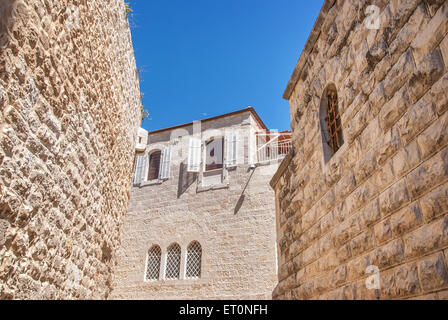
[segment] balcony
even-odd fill
[[[292,143],[291,136],[292,134],[289,130],[284,132],[277,132],[257,133],[256,137],[257,143],[257,163],[262,164],[273,162],[278,162],[286,157],[292,148]]]

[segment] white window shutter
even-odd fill
[[[160,171],[159,178],[162,179],[168,179],[170,174],[171,151],[171,146],[167,146],[162,152],[161,166]]]
[[[144,162],[145,157],[143,156],[137,156],[136,159],[136,167],[134,177],[134,184],[137,184],[141,182],[142,178]]]
[[[230,135],[227,134],[225,137],[224,146],[225,154],[225,158],[224,162],[226,167],[230,166],[231,152],[230,152],[231,150]]]
[[[188,172],[198,172],[200,171],[201,149],[201,140],[198,138],[190,137],[189,144],[188,165]]]
[[[235,134],[227,134],[225,140],[225,163],[227,167],[237,166],[237,135]]]
[[[148,179],[149,161],[149,155],[147,154],[144,156],[142,156],[142,167],[141,182],[147,181]]]
[[[235,166],[237,165],[238,151],[238,146],[237,141],[238,143],[237,135],[238,134],[234,133],[232,139],[232,148],[233,152],[232,153],[232,165]]]

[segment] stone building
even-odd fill
[[[68,1],[18,0],[0,0],[0,299],[71,299],[106,298],[111,290],[111,273],[115,260],[115,251],[119,243],[122,219],[127,210],[136,135],[141,122],[141,108],[139,84],[125,7],[122,0]]]
[[[277,299],[448,299],[448,61],[448,2],[443,0],[426,1],[418,0],[366,1],[326,0],[284,94],[291,107],[294,153],[286,158],[271,182],[276,192],[278,233],[279,283],[273,295]]]
[[[130,208],[125,220],[118,263],[115,273],[115,284],[111,298],[120,299],[271,299],[272,291],[277,283],[276,254],[275,207],[274,193],[268,184],[280,162],[290,148],[290,134],[270,132],[255,111],[251,107],[228,114],[145,134],[142,130],[137,146],[138,155],[136,161],[134,183],[131,192]]]

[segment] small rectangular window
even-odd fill
[[[158,179],[159,177],[160,165],[161,161],[161,151],[156,151],[151,154],[149,158],[149,162],[148,179],[149,181]]]
[[[206,144],[206,154],[205,156],[206,166],[205,170],[208,171],[220,169],[224,168],[223,167],[224,142],[224,138],[220,138],[218,139],[214,139]]]

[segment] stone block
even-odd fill
[[[335,219],[333,211],[332,211],[328,213],[323,217],[322,217],[320,225],[322,234],[326,234],[329,231],[334,227],[336,222]]]
[[[436,111],[439,116],[443,114],[448,108],[448,93],[446,89],[448,86],[448,74],[446,74],[433,85],[429,93],[430,95],[430,100],[434,102]],[[445,59],[445,65],[448,64]]]
[[[392,128],[386,132],[382,140],[382,144],[379,145],[376,150],[377,158],[377,162],[380,167],[398,150],[402,143],[399,134],[398,130],[396,128]]]
[[[427,54],[417,67],[409,80],[408,85],[408,90],[409,102],[412,104],[416,103],[431,87],[435,83],[440,79],[444,72],[444,65],[443,60],[440,53],[438,49],[437,49]]]
[[[391,160],[385,164],[377,170],[369,180],[379,193],[383,191],[393,183],[395,179],[395,176],[393,170],[392,160]]]
[[[359,160],[354,169],[354,175],[356,179],[356,183],[359,185],[363,183],[366,178],[370,176],[376,168],[376,159],[375,155],[372,150],[372,152],[367,153],[363,158]]]
[[[448,213],[448,185],[445,184],[440,188],[432,192],[424,197],[420,200],[420,204],[422,209],[422,214],[425,221],[427,223],[433,220],[443,214]]]
[[[398,182],[382,193],[379,198],[380,205],[381,211],[383,217],[387,216],[394,211],[402,207],[410,201],[408,190],[406,183],[404,179],[403,179]]]
[[[410,206],[403,209],[394,214],[390,218],[390,223],[392,232],[394,235],[394,237],[398,237],[417,227],[422,224],[423,218],[418,205],[414,203]]]
[[[395,268],[393,273],[394,275],[394,289],[395,291],[393,297],[403,297],[416,294],[420,292],[421,290],[419,281],[417,265],[414,263],[406,265]]]
[[[381,215],[378,200],[376,199],[372,201],[366,206],[360,212],[361,229],[363,229],[371,226],[377,222],[381,217]]]
[[[362,256],[351,260],[347,263],[347,281],[352,282],[365,276],[366,274],[366,270],[369,265],[369,259],[367,254],[366,256]]]
[[[416,104],[410,108],[397,124],[403,144],[406,146],[410,143],[410,141],[432,122],[437,118],[432,101],[428,103],[423,101]]]
[[[419,275],[423,290],[427,291],[442,288],[448,287],[448,275],[444,259],[443,253],[439,253],[425,258],[419,262]]]
[[[336,201],[339,202],[343,200],[353,191],[356,186],[355,176],[354,175],[352,171],[353,170],[348,170],[343,173],[343,174],[341,178],[337,184],[335,188],[335,191]]]
[[[345,263],[351,259],[352,257],[350,246],[350,243],[348,243],[343,245],[338,249],[337,250],[336,255],[338,263],[338,264],[342,264]]]
[[[446,146],[448,143],[448,113],[446,113],[438,119],[429,127],[423,132],[422,132],[418,138],[418,144],[420,149],[422,153],[422,158],[426,159],[432,155],[435,152]]]
[[[405,175],[411,170],[415,168],[421,161],[420,152],[418,148],[417,141],[414,140],[407,146],[401,149],[393,159],[393,169],[397,178],[401,178]]]
[[[369,122],[367,126],[362,132],[359,139],[361,144],[362,149],[362,153],[364,154],[378,143],[378,137],[382,135],[382,133],[378,117],[376,117],[372,119],[373,115],[369,115]]]
[[[350,244],[351,251],[352,255],[352,257],[355,257],[360,255],[366,252],[371,249],[375,246],[375,237],[372,231],[364,231],[358,236],[354,238],[353,239]]]
[[[411,51],[407,50],[399,59],[395,65],[392,68],[385,78],[384,81],[385,94],[390,100],[393,96],[405,83],[408,79],[410,75],[414,72],[415,66]]]
[[[381,269],[385,268],[399,264],[403,262],[405,257],[404,254],[404,249],[403,242],[400,238],[395,240],[391,241],[384,245],[376,249],[370,254],[370,258],[371,264],[376,266]]]
[[[448,165],[447,161],[448,157],[448,151],[444,149],[433,157],[425,162],[409,174],[406,180],[407,184],[409,187],[409,192],[412,199],[415,199],[433,187],[447,180],[448,178]]]
[[[376,241],[379,244],[385,243],[387,241],[391,239],[392,239],[392,232],[389,218],[380,222],[376,225],[375,225],[374,229]]]
[[[421,256],[448,245],[448,217],[442,217],[429,224],[425,225],[414,231],[404,236],[405,250],[406,257],[416,257]]]
[[[429,20],[429,16],[426,12],[426,8],[424,4],[420,4],[412,15],[409,19],[405,26],[399,31],[396,37],[390,45],[388,49],[388,54],[392,57],[392,61],[396,61],[399,57],[408,47],[411,41],[415,38],[416,34],[420,31],[422,26],[426,25]]]
[[[314,284],[314,289],[316,293],[320,295],[322,294],[331,288],[330,282],[328,276],[324,275],[325,276],[315,279]]]
[[[347,279],[347,267],[344,265],[333,270],[330,275],[330,281],[333,287],[338,287],[345,283]]]
[[[385,132],[395,124],[409,107],[409,99],[407,93],[407,87],[405,86],[398,91],[394,94],[392,98],[385,103],[379,114],[380,123],[382,128]]]
[[[412,40],[411,46],[416,63],[419,64],[423,60],[427,53],[431,51],[438,45],[448,32],[448,4],[444,3],[439,9],[426,26],[418,33],[413,41]]]

